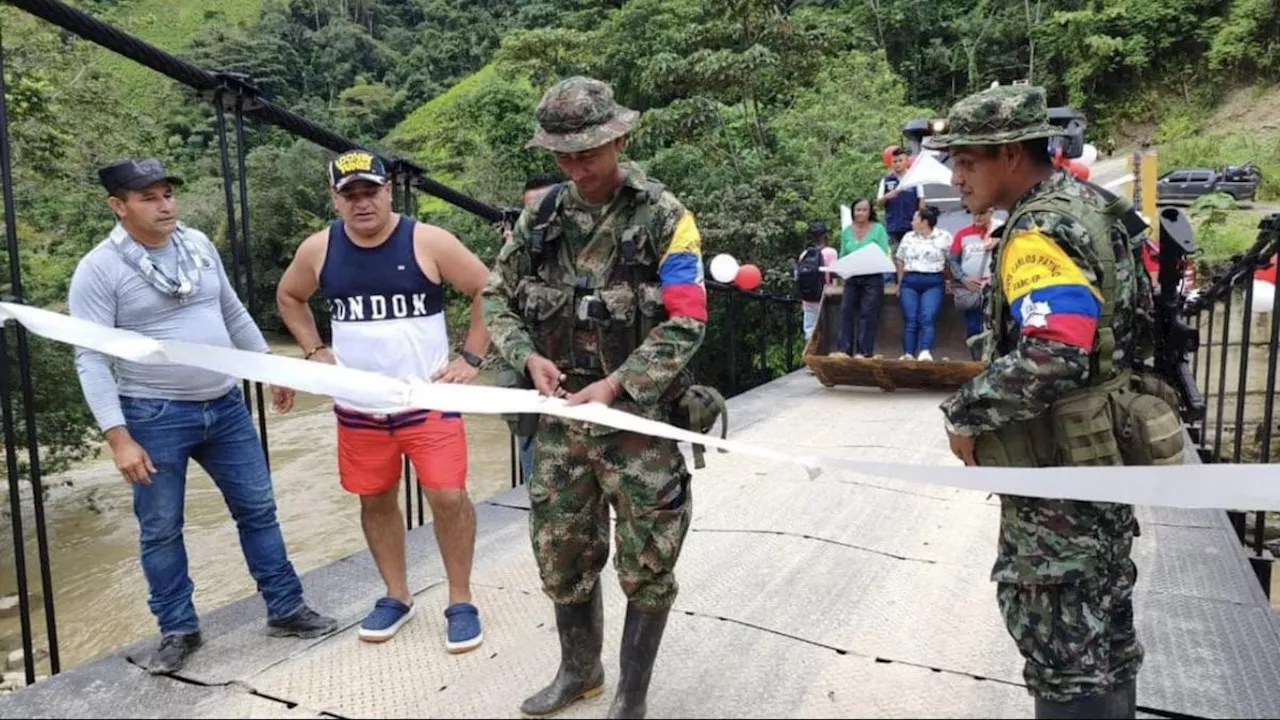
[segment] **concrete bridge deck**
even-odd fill
[[[1001,622],[988,575],[994,549],[998,504],[980,493],[832,472],[811,483],[799,468],[712,452],[694,484],[695,520],[678,570],[681,588],[653,677],[648,717],[1032,717],[1032,702],[1022,684],[1020,660]],[[151,677],[142,669],[156,640],[127,647],[0,700],[0,717],[519,717],[518,702],[553,676],[559,656],[551,604],[541,593],[527,535],[525,493],[520,488],[479,504],[473,593],[485,623],[485,645],[456,657],[443,650],[444,576],[430,527],[410,533],[411,581],[421,613],[387,645],[359,643],[355,628],[383,589],[369,555],[363,552],[307,574],[303,582],[314,606],[341,619],[344,630],[316,641],[265,638],[263,604],[255,596],[203,616],[205,644],[178,677]],[[1280,717],[1280,627],[1221,512],[1142,508],[1136,611],[1148,658],[1139,681],[1140,717]],[[952,465],[934,394],[824,388],[802,371],[730,400],[731,431],[736,438],[873,459]],[[562,717],[603,717],[615,684],[624,601],[611,568],[605,575],[607,692],[562,713]]]

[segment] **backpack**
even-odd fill
[[[821,269],[822,265],[821,248],[811,247],[804,252],[797,266],[797,280],[799,295],[805,302],[818,302],[822,299],[824,282]]]

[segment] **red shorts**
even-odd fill
[[[369,415],[334,405],[338,423],[338,455],[341,484],[347,491],[359,495],[381,494],[396,488],[402,477],[403,469],[402,456],[408,456],[421,485],[428,490],[455,490],[465,488],[468,465],[468,453],[464,422],[460,414],[421,410],[381,416]]]

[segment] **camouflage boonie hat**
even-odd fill
[[[638,112],[620,105],[615,101],[611,87],[600,80],[575,75],[558,83],[546,92],[536,108],[535,114],[539,127],[533,139],[526,143],[525,148],[539,147],[556,152],[572,153],[596,148],[624,135],[632,129],[639,117]]]
[[[922,144],[926,149],[940,149],[968,145],[997,145],[1066,135],[1065,130],[1051,125],[1048,120],[1048,111],[1044,89],[1031,86],[997,86],[969,96],[956,103],[951,109],[941,131],[923,139]]]

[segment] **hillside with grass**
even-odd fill
[[[1280,85],[1258,84],[1230,91],[1221,103],[1213,107],[1185,106],[1148,130],[1154,138],[1161,174],[1178,168],[1197,167],[1221,170],[1228,166],[1252,162],[1260,169],[1262,179],[1254,202],[1237,203],[1225,194],[1206,195],[1186,209],[1196,229],[1202,268],[1206,271],[1246,251],[1256,242],[1259,221],[1271,213],[1280,211]]]
[[[205,28],[212,26],[235,28],[245,31],[257,22],[262,6],[261,0],[220,0],[215,3],[191,2],[174,2],[170,0],[137,0],[118,5],[107,12],[98,14],[99,18],[167,52],[181,54],[188,49]],[[164,114],[166,106],[176,104],[181,87],[154,71],[127,58],[102,49],[98,52],[104,72],[118,81],[121,95],[131,101],[142,115]]]

